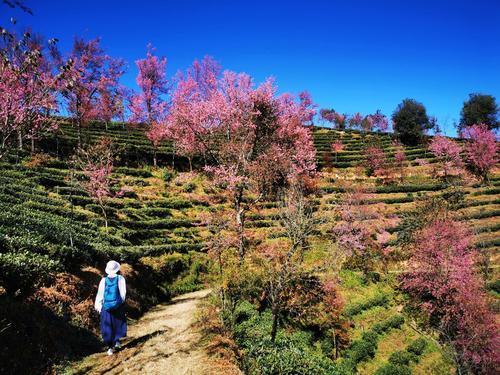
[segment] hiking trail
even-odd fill
[[[201,290],[176,297],[167,303],[158,305],[150,310],[136,322],[128,326],[128,336],[122,340],[122,349],[110,357],[104,352],[94,354],[82,360],[77,366],[72,369],[72,374],[141,374],[198,375],[210,373],[210,362],[201,342],[202,335],[195,326],[199,303],[210,294],[210,290]]]

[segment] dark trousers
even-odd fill
[[[125,307],[123,303],[121,306],[116,309],[112,311],[101,310],[101,325],[100,323],[102,337],[103,341],[107,346],[111,347],[118,341],[127,334],[127,327],[125,313]]]

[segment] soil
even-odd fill
[[[195,324],[199,302],[210,294],[209,289],[181,295],[175,298],[167,304],[161,304],[151,309],[139,320],[128,327],[128,337],[122,341],[122,349],[111,356],[104,353],[93,354],[85,359],[72,369],[71,374],[145,374],[193,375],[210,373],[210,360],[201,341],[202,336]]]

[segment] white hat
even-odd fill
[[[120,264],[117,262],[113,260],[112,260],[108,262],[106,266],[105,271],[108,275],[112,274],[116,274],[120,269]]]

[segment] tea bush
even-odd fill
[[[20,295],[24,296],[42,285],[50,281],[54,273],[62,270],[61,264],[57,261],[51,259],[47,256],[33,253],[26,251],[15,253],[0,253],[0,285],[4,286],[8,294],[13,295]]]

